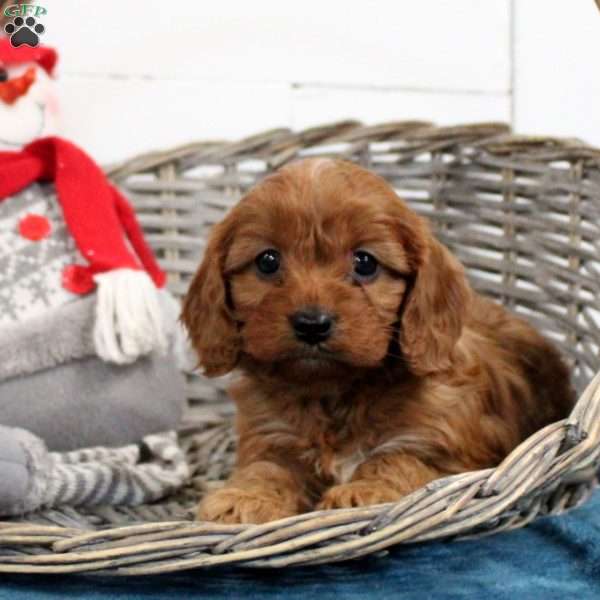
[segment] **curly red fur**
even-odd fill
[[[434,479],[451,474],[497,465],[519,442],[544,425],[566,416],[573,402],[568,370],[551,344],[524,321],[471,290],[461,265],[432,235],[426,222],[408,208],[383,179],[349,162],[313,158],[290,165],[262,181],[215,228],[184,305],[183,317],[207,375],[220,375],[237,367],[239,378],[230,390],[237,405],[238,456],[236,470],[225,487],[208,495],[200,505],[199,518],[229,522],[262,522],[317,508],[347,507],[394,501]],[[317,306],[336,316],[333,336],[319,347],[310,347],[295,338],[288,317],[305,306]],[[360,283],[351,277],[353,250],[368,250],[382,266],[376,279]],[[283,260],[276,277],[260,277],[253,260],[267,248],[277,248]]]

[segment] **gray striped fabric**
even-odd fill
[[[160,499],[182,486],[189,477],[189,470],[184,453],[177,443],[177,437],[175,431],[144,437],[142,444],[125,446],[117,449],[100,447],[64,453],[50,453],[50,476],[41,505],[46,508],[61,505],[79,506],[104,504],[109,505],[136,505]]]

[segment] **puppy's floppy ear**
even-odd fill
[[[232,370],[237,362],[241,341],[228,301],[224,270],[225,261],[233,235],[233,222],[231,216],[214,227],[209,239],[203,260],[191,284],[183,303],[182,320],[187,328],[192,342],[199,358],[199,363],[204,369],[205,375],[212,377],[225,374]]]
[[[420,226],[405,232],[405,246],[409,254],[413,254],[413,264],[416,271],[414,282],[407,299],[401,316],[400,347],[412,371],[416,374],[421,375],[449,368],[452,351],[461,334],[464,320],[468,310],[472,292],[461,264],[444,246],[435,239],[425,224],[421,222]]]

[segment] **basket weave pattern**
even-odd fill
[[[0,524],[0,572],[54,573],[91,572],[138,575],[236,563],[244,566],[278,567],[339,561],[379,552],[395,544],[441,538],[483,535],[523,526],[539,515],[561,513],[586,501],[595,486],[600,457],[600,270],[600,151],[577,141],[513,136],[504,125],[493,123],[441,128],[422,122],[400,122],[368,127],[349,121],[295,133],[282,128],[235,143],[207,142],[138,157],[108,170],[131,198],[148,239],[168,273],[171,291],[183,296],[202,255],[207,233],[255,182],[274,169],[295,158],[312,155],[344,157],[383,175],[415,210],[430,219],[440,240],[453,250],[466,267],[473,286],[529,320],[555,342],[570,363],[580,398],[569,418],[546,427],[521,444],[498,467],[437,480],[397,503],[364,508],[314,512],[263,525],[224,525],[189,522],[191,511],[200,494],[220,484],[232,467],[235,449],[231,421],[232,407],[224,392],[226,380],[209,381],[195,375],[189,376],[189,409],[179,434],[195,473],[190,485],[178,495],[155,505],[138,507],[50,510]]]

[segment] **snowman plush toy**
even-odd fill
[[[17,48],[13,47],[7,38],[0,38],[0,149],[18,149],[33,140],[58,133],[60,125],[60,114],[56,83],[52,77],[57,61],[57,54],[54,49],[40,46],[33,48],[24,45]]]
[[[143,235],[130,204],[91,158],[73,143],[56,136],[60,122],[54,75],[58,54],[51,48],[22,46],[14,48],[7,39],[0,39],[0,517],[20,515],[30,511],[63,505],[138,504],[158,499],[184,483],[189,473],[174,430],[181,416],[185,397],[182,370],[186,340],[177,322],[179,306],[164,288],[166,279]]]

